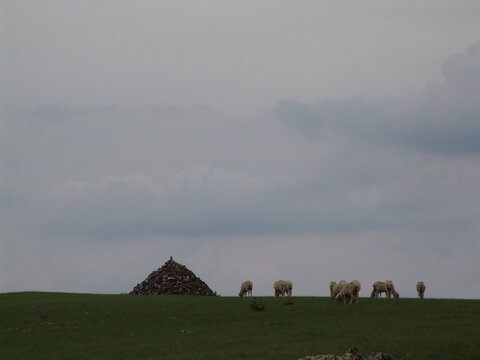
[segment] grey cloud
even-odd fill
[[[334,158],[341,164],[329,166],[291,184],[283,184],[274,180],[256,182],[246,187],[229,184],[225,178],[219,179],[212,175],[217,169],[208,169],[199,173],[188,172],[181,180],[169,185],[159,185],[152,181],[120,182],[86,187],[79,181],[70,193],[59,192],[57,199],[51,197],[47,217],[41,217],[35,226],[46,236],[83,238],[108,241],[161,236],[188,237],[276,235],[322,233],[358,233],[374,231],[390,231],[431,232],[449,234],[471,228],[475,223],[475,216],[465,204],[461,194],[468,189],[464,184],[460,190],[453,192],[449,183],[455,176],[444,171],[421,170],[423,161],[406,168],[406,175],[400,176],[391,170],[386,169],[391,158],[382,159],[377,156],[375,166],[371,165],[364,170],[363,163],[355,167],[346,159]],[[443,184],[437,180],[435,186],[423,180],[413,185],[410,172],[419,171],[420,178],[426,176],[446,179]],[[469,196],[472,202],[479,197],[471,192]],[[325,168],[331,173],[326,177]]]
[[[90,107],[74,108],[61,105],[40,105],[30,108],[28,114],[29,118],[53,124],[60,123],[67,121],[71,121],[94,116],[100,116],[105,114],[114,110],[114,107]]]
[[[315,109],[315,107],[291,99],[289,100],[284,100],[280,101],[273,111],[274,115],[280,119],[284,120],[286,124],[294,127],[303,137],[314,139],[321,135],[324,130],[324,116]]]
[[[465,53],[453,55],[443,63],[442,68],[446,81],[442,84],[430,84],[421,94],[397,99],[388,99],[381,101],[368,101],[358,98],[342,101],[326,101],[315,104],[307,104],[292,100],[281,101],[274,110],[274,116],[303,137],[310,140],[328,136],[337,136],[371,145],[401,148],[416,148],[428,152],[446,154],[478,154],[480,150],[480,104],[477,100],[480,96],[480,41],[469,48]]]
[[[276,110],[277,116],[283,116],[281,125],[268,119],[244,119],[237,123],[213,109],[204,106],[187,109],[151,106],[94,112],[74,110],[68,112],[89,114],[57,123],[44,123],[47,128],[42,139],[22,127],[29,150],[24,171],[16,175],[20,180],[8,186],[17,199],[35,203],[24,215],[32,232],[48,237],[113,241],[167,236],[192,238],[298,234],[350,234],[377,231],[444,231],[454,233],[475,224],[470,208],[449,183],[456,180],[456,173],[443,171],[445,167],[455,168],[462,173],[476,162],[472,158],[457,168],[453,159],[440,159],[439,169],[423,168],[433,159],[427,154],[411,150],[394,136],[411,129],[396,126],[396,122],[378,122],[378,126],[366,126],[366,119],[384,119],[385,115],[402,113],[407,119],[418,110],[420,101],[407,104],[393,100],[374,104],[358,99],[342,102],[325,102],[321,106],[325,120],[319,128],[309,128],[318,108],[312,105],[295,106],[295,101],[285,101]],[[302,129],[309,141],[301,141],[283,128],[294,114],[306,111],[303,118],[309,125]],[[468,178],[459,188],[467,193],[476,187]],[[37,190],[29,194],[22,191],[22,181],[26,181]],[[37,169],[35,178],[27,177],[31,169]],[[26,127],[35,119],[25,119]],[[93,133],[106,135],[92,139]],[[9,145],[11,149],[19,145],[17,141]],[[66,153],[58,152],[59,148],[69,149]],[[406,151],[396,152],[401,144]],[[437,242],[448,249],[447,242]]]
[[[480,41],[470,47],[463,53],[458,53],[451,56],[442,64],[441,69],[448,86],[460,92],[478,94],[480,91]]]

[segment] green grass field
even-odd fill
[[[261,297],[266,311],[253,311],[250,307],[253,298],[168,296],[99,295],[52,293],[13,293],[0,295],[0,359],[244,359],[277,359],[294,360],[306,355],[334,353],[342,354],[355,345],[364,355],[382,350],[397,359],[480,359],[480,300],[400,299],[379,299],[361,298],[358,305],[336,304],[330,298],[312,297],[293,297],[293,305],[286,305],[283,298]]]

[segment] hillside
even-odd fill
[[[480,300],[403,299],[379,299],[361,298],[358,305],[337,304],[328,298],[304,297],[293,298],[293,304],[285,306],[285,298],[261,297],[266,311],[253,311],[250,307],[253,298],[178,296],[99,295],[52,293],[12,293],[0,295],[1,314],[0,333],[0,359],[7,359],[197,359],[277,359],[294,360],[308,355],[333,353],[344,354],[349,347],[356,347],[364,354],[381,351],[389,354],[395,359],[480,359]]]

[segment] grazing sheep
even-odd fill
[[[286,288],[285,289],[285,294],[289,296],[290,298],[292,295],[293,286],[292,281],[286,280],[288,281],[285,281]]]
[[[336,301],[346,303],[348,298],[351,305],[355,300],[355,303],[358,303],[359,293],[361,287],[360,283],[356,280],[352,280],[354,281],[350,282],[336,295],[335,299]]]
[[[347,284],[345,280],[342,280],[337,283],[333,282],[330,284],[334,283],[334,285],[332,289],[331,290],[331,295],[332,299],[335,299],[338,294]]]
[[[279,280],[274,282],[274,286],[275,294],[276,297],[280,296],[287,296],[285,295],[291,296],[292,292],[293,286],[291,281]]]
[[[334,298],[333,295],[333,291],[334,287],[336,284],[336,282],[335,281],[331,281],[330,284],[329,288],[330,290],[330,294],[332,298]]]
[[[418,297],[422,299],[424,298],[424,294],[426,289],[426,287],[423,281],[418,281],[420,282],[417,282],[416,288],[418,295]]]
[[[361,289],[361,286],[359,282],[360,281],[354,280],[351,282],[353,283],[355,287],[355,291],[352,293],[355,295],[355,299],[356,303],[358,303],[359,293]]]
[[[251,297],[253,288],[253,284],[249,279],[241,284],[241,288],[239,294],[240,297],[242,297],[246,295],[248,296],[249,294]]]
[[[273,286],[274,288],[276,298],[277,297],[281,295],[284,296],[286,287],[285,281],[283,280],[278,280],[276,281],[275,281]]]
[[[390,280],[385,281],[387,282],[377,281],[372,284],[373,288],[371,295],[371,298],[381,297],[381,293],[385,293],[387,298],[390,298],[393,294],[393,297],[398,298],[399,298],[399,294],[398,293],[395,289],[392,281]]]
[[[373,298],[381,297],[381,293],[387,293],[386,287],[386,283],[381,281],[377,281],[373,283],[373,289],[371,295],[372,299]]]
[[[385,282],[386,286],[386,295],[388,298],[392,298],[390,297],[395,294],[392,292],[396,289],[394,289],[394,285],[392,281],[393,280],[388,280]]]

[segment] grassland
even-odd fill
[[[383,351],[398,359],[480,359],[480,300],[402,299],[373,299],[361,298],[358,305],[336,304],[330,298],[307,297],[293,297],[293,305],[285,305],[282,298],[264,297],[265,311],[251,311],[252,298],[213,297],[102,295],[48,293],[14,293],[0,295],[0,359],[228,359],[277,359],[294,360],[309,354],[335,353],[343,355],[349,347],[356,346],[365,355],[372,352]]]

